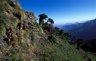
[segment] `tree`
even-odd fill
[[[50,18],[48,18],[47,22],[50,22],[52,26],[53,23],[54,25],[54,20]]]
[[[39,17],[39,26],[40,24],[41,28],[44,23],[44,19],[45,19],[49,17],[45,14],[40,14]]]

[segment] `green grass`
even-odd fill
[[[2,13],[0,13],[0,35],[5,35],[6,31],[7,18],[7,16],[6,16]]]
[[[0,4],[2,4],[7,1],[5,0],[0,0]]]
[[[12,50],[11,48],[10,55],[11,53],[10,58],[9,60],[12,61],[24,61],[24,59],[22,57],[21,53],[18,53],[18,50],[14,48]]]
[[[12,26],[15,28],[16,28],[19,21],[18,19],[14,18],[13,17],[11,24],[12,22]]]
[[[39,59],[39,61],[67,61],[68,59],[69,61],[87,61],[87,58],[91,58],[92,59],[92,61],[96,61],[96,56],[95,55],[92,55],[92,53],[85,53],[84,51],[80,51],[76,49],[74,45],[71,45],[68,42],[66,42],[66,39],[63,40],[63,39],[59,38],[59,37],[56,37],[57,41],[56,41],[57,43],[51,43],[49,42],[49,43],[45,43],[43,45],[37,44],[37,47],[39,52],[40,50],[45,53],[44,54],[46,54],[47,56],[41,56],[41,58]],[[85,58],[82,57],[86,56]],[[59,43],[57,44],[57,43]],[[86,55],[87,54],[87,56]]]
[[[5,24],[0,24],[0,36],[1,36],[5,35],[6,31],[6,29],[4,25]]]

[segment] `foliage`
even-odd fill
[[[42,57],[42,58],[39,59],[42,61],[69,61],[67,60],[72,61],[88,61],[89,59],[87,58],[89,58],[93,61],[95,61],[96,59],[95,55],[93,55],[90,53],[85,53],[84,51],[80,50],[81,51],[77,50],[76,49],[74,46],[75,45],[71,45],[67,42],[64,42],[68,39],[62,39],[58,37],[60,36],[57,36],[56,39],[57,39],[56,43],[52,44],[54,43],[46,43],[43,45],[38,45],[39,48],[40,49],[47,55]],[[41,50],[37,50],[39,51]],[[41,56],[40,55],[40,57],[41,57]]]
[[[0,3],[0,12],[3,12],[3,7]]]
[[[56,42],[56,38],[52,35],[50,35],[49,37],[48,35],[48,39],[51,43],[55,43]]]
[[[12,20],[12,25],[15,29],[16,28],[19,21],[17,20],[19,19],[14,18],[10,19]]]
[[[15,9],[13,15],[15,13],[18,19],[19,18],[20,20],[24,20],[26,16],[24,10],[22,10],[19,3],[17,2],[16,7],[15,5]]]
[[[11,13],[13,8],[6,2],[3,6],[4,10],[8,12],[9,13]]]
[[[0,35],[5,35],[6,31],[6,29],[7,17],[2,13],[0,13]]]
[[[49,17],[45,14],[41,14],[39,15],[40,19],[45,19]]]
[[[54,20],[50,18],[48,18],[47,22],[51,22],[49,23],[54,24]]]
[[[49,17],[45,14],[40,14],[39,17],[39,25],[41,25],[41,27],[44,23],[44,19],[48,18]]]
[[[14,11],[13,14],[14,15],[19,19],[21,20],[21,15],[18,11]]]
[[[12,0],[7,0],[7,2],[11,5],[9,6],[15,7],[15,3],[14,5],[15,2],[10,1]]]
[[[5,35],[6,31],[6,29],[4,25],[5,24],[0,24],[0,36],[3,35],[1,36]]]
[[[0,0],[0,4],[2,4],[7,0]]]
[[[13,48],[12,50],[11,48],[10,54],[11,52],[11,57],[9,58],[12,58],[8,60],[12,61],[24,61],[24,60],[20,54],[18,54],[19,52],[17,49]]]

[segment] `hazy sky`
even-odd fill
[[[69,23],[80,22],[96,18],[96,0],[18,0],[20,3],[23,9],[34,12],[36,15],[37,16],[42,13],[43,13],[47,14],[50,18],[54,19],[56,25],[57,24],[64,24]]]

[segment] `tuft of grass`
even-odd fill
[[[24,61],[23,57],[22,56],[17,49],[13,48],[12,48],[10,52],[11,56],[10,54],[10,59],[8,60],[13,61]]]
[[[18,18],[21,20],[24,20],[26,16],[24,10],[22,10],[19,3],[17,1],[17,5],[15,6],[15,10],[13,14]]]
[[[16,28],[19,22],[19,20],[15,18],[10,19],[13,21],[11,22],[13,27]]]
[[[7,16],[2,13],[0,13],[0,36],[5,35],[6,31],[6,25],[8,20],[6,19],[8,19]]]
[[[0,24],[0,36],[1,36],[5,35],[6,31],[5,25],[1,23]]]

